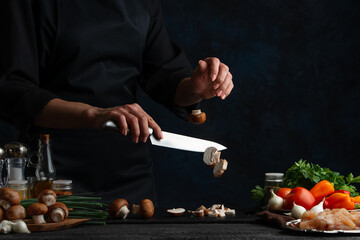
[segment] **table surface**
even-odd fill
[[[148,220],[144,220],[137,218],[131,218],[124,220],[109,220],[106,226],[92,225],[80,225],[70,229],[48,232],[36,232],[28,234],[16,234],[0,235],[0,239],[36,239],[38,240],[45,239],[49,240],[54,239],[316,239],[330,238],[333,239],[342,239],[346,236],[347,239],[359,239],[360,235],[338,234],[310,233],[306,233],[284,230],[276,225],[265,222],[252,214],[239,213],[236,217],[227,217],[223,219],[205,218],[195,218],[188,216],[177,218],[166,216],[156,216],[152,219]]]

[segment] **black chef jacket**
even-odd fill
[[[1,43],[0,48],[0,115],[2,119],[15,125],[22,133],[21,141],[30,141],[36,139],[40,130],[32,125],[34,119],[50,100],[57,97],[69,101],[77,101],[104,108],[117,106],[136,102],[136,87],[137,83],[156,101],[164,105],[180,116],[186,118],[187,111],[174,105],[173,99],[175,91],[180,80],[191,75],[192,70],[182,51],[171,42],[164,27],[159,0],[2,0],[0,4]],[[58,178],[73,179],[75,192],[94,192],[103,196],[105,200],[110,201],[119,197],[124,197],[135,203],[145,197],[154,199],[152,164],[147,145],[143,143],[133,144],[129,138],[113,132],[85,129],[77,130],[41,129],[51,135],[54,160]]]

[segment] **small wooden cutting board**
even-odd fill
[[[90,220],[92,219],[67,219],[61,222],[57,223],[50,223],[38,224],[34,224],[32,219],[26,219],[24,220],[30,232],[35,232],[50,231],[54,231],[71,228],[75,226]]]

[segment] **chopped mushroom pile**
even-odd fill
[[[202,205],[195,211],[191,211],[192,215],[196,217],[202,217],[206,216],[211,217],[220,217],[231,216],[235,216],[235,209],[231,209],[227,207],[226,207],[222,204],[215,204],[208,208]]]

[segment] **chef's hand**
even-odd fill
[[[161,129],[157,123],[136,103],[129,104],[110,108],[95,108],[91,110],[89,115],[93,126],[95,128],[101,129],[103,125],[106,121],[110,120],[114,121],[117,126],[120,130],[123,135],[127,136],[127,129],[130,129],[133,142],[138,143],[139,140],[145,143],[149,135],[149,127],[153,128],[153,134],[158,140],[163,138],[162,134]]]
[[[198,65],[191,76],[190,83],[194,89],[195,93],[199,94],[202,99],[208,99],[216,96],[221,98],[223,100],[230,94],[234,86],[232,79],[232,75],[229,71],[229,67],[223,63],[217,58],[213,57],[209,57],[203,60],[200,60]]]

